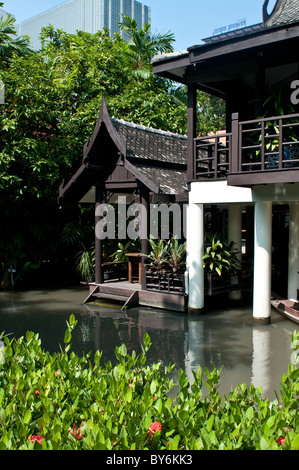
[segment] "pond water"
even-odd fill
[[[166,365],[175,364],[174,374],[181,368],[192,380],[192,370],[200,365],[212,370],[214,365],[218,368],[222,368],[221,377],[220,392],[224,395],[241,382],[263,387],[263,394],[271,400],[275,398],[275,390],[279,392],[280,378],[287,370],[292,352],[291,345],[292,332],[298,329],[298,326],[275,311],[272,312],[272,321],[270,325],[254,325],[252,321],[252,312],[250,307],[235,309],[212,310],[202,315],[191,315],[163,310],[138,307],[123,312],[119,309],[98,307],[82,304],[88,293],[84,288],[14,292],[0,292],[0,331],[19,337],[23,335],[29,330],[39,334],[42,341],[43,349],[52,352],[60,350],[58,345],[62,345],[68,317],[73,313],[78,321],[72,340],[72,350],[78,355],[99,349],[103,352],[102,362],[115,361],[114,348],[125,342],[130,353],[133,349],[140,353],[140,344],[146,332],[150,335],[152,343],[148,356],[148,363],[161,361]]]

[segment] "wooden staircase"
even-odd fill
[[[117,293],[114,289],[109,290],[109,288],[102,289],[100,285],[97,285],[89,294],[87,298],[85,299],[84,304],[91,304],[95,306],[99,306],[111,308],[117,308],[123,310],[138,305],[138,291],[133,291],[126,289],[117,289]]]

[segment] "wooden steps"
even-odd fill
[[[130,283],[126,281],[116,281],[111,281],[100,284],[90,283],[89,286],[89,294],[84,302],[84,304],[97,307],[105,307],[118,309],[122,311],[136,306],[140,306],[167,309],[173,311],[186,312],[187,308],[187,296],[174,292],[172,293],[160,291],[156,292],[151,290],[143,290],[140,283]]]
[[[123,310],[130,307],[136,306],[138,303],[138,291],[131,291],[127,289],[118,289],[116,293],[112,288],[109,293],[109,289],[104,289],[107,291],[101,291],[100,286],[96,286],[94,290],[90,292],[89,296],[85,299],[84,304],[88,303],[96,306],[100,306],[114,308],[118,308]]]

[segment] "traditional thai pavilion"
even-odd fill
[[[188,86],[188,136],[187,181],[189,189],[189,198],[187,234],[189,285],[189,309],[197,311],[204,308],[204,272],[202,262],[204,246],[204,212],[206,205],[226,206],[228,215],[228,239],[233,240],[242,252],[242,238],[246,237],[246,251],[253,251],[253,317],[256,322],[269,323],[271,313],[271,295],[272,263],[275,247],[272,239],[278,240],[286,228],[289,232],[286,275],[281,277],[281,284],[287,279],[286,297],[296,300],[299,283],[299,95],[299,4],[298,0],[277,0],[272,12],[268,12],[268,0],[263,4],[263,23],[238,29],[205,39],[202,44],[193,46],[184,51],[155,57],[153,63],[154,73]],[[197,90],[222,98],[226,104],[226,128],[224,134],[198,138],[196,123],[198,118],[197,105]],[[277,213],[283,218],[283,224],[276,226]]]
[[[182,204],[187,201],[187,181],[186,174],[187,138],[184,136],[127,122],[110,117],[104,99],[93,134],[84,146],[82,162],[76,173],[68,181],[64,181],[59,190],[59,204],[82,202],[95,205],[95,281],[90,283],[90,291],[89,300],[96,298],[107,298],[111,300],[119,300],[124,304],[131,300],[140,304],[185,311],[185,289],[183,279],[179,286],[172,280],[162,286],[158,284],[150,289],[146,278],[145,257],[140,255],[149,254],[150,222],[150,207],[161,204],[168,208],[170,204]],[[108,225],[107,212],[113,211],[112,203],[117,203],[117,209],[123,216],[122,224],[128,217],[128,207],[130,207],[130,216],[134,215],[134,207],[137,211],[137,215],[131,223],[139,222],[142,227],[136,228],[136,235],[141,239],[141,251],[136,253],[128,253],[128,264],[127,283],[105,283],[104,270],[107,265],[116,263],[103,259],[103,245],[109,236],[124,242],[128,236],[127,229],[115,223],[109,233],[97,233],[97,229]],[[133,282],[130,266],[135,259],[139,265],[138,282]],[[183,224],[183,217],[179,223]],[[138,210],[141,214],[138,219]]]

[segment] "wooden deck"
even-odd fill
[[[136,282],[130,283],[127,281],[107,281],[101,284],[91,283],[89,285],[89,294],[83,303],[107,307],[111,307],[123,309],[134,307],[138,305],[184,312],[187,307],[185,296],[167,293],[155,292],[147,290],[142,290],[140,283]]]

